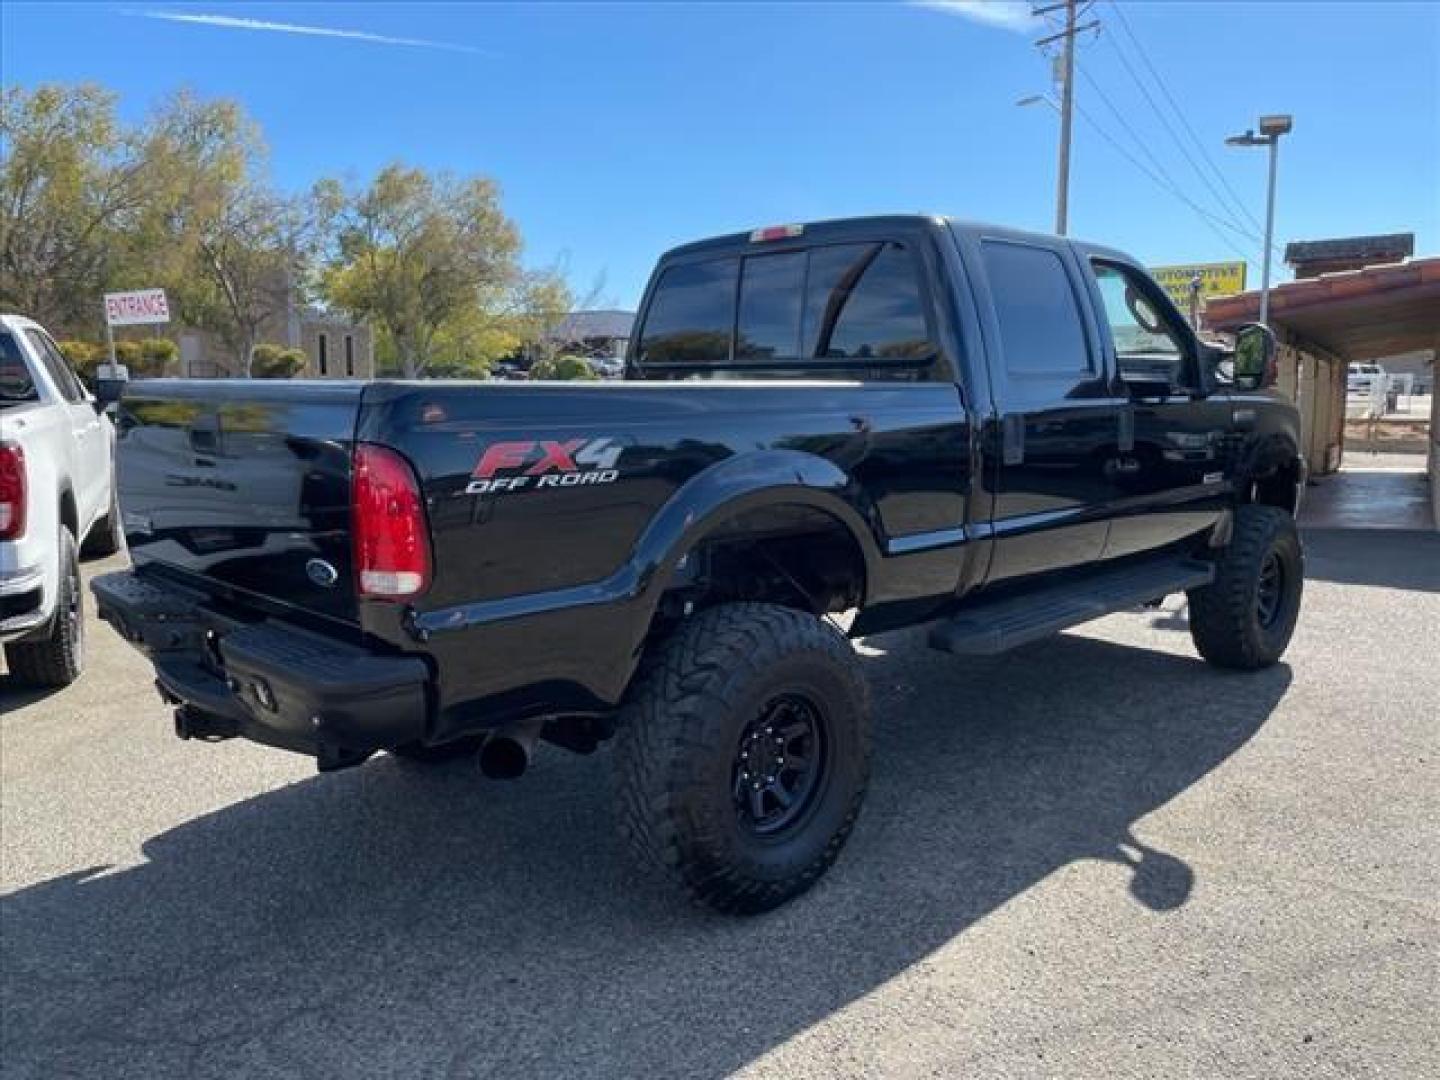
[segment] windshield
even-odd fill
[[[9,331],[0,331],[0,408],[20,403],[38,401],[39,394],[32,374],[15,337]]]

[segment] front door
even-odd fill
[[[988,579],[994,581],[1081,565],[1099,558],[1105,544],[1108,510],[1117,495],[1114,469],[1122,401],[1113,395],[1098,337],[1084,315],[1084,282],[1067,243],[1007,237],[983,237],[978,244],[981,307],[994,314],[987,331],[996,417],[986,441],[995,492],[993,522],[995,544]]]
[[[1134,447],[1117,462],[1118,499],[1112,513],[1104,555],[1105,559],[1156,549],[1198,533],[1212,526],[1229,501],[1235,439],[1230,438],[1231,405],[1227,394],[1203,392],[1197,344],[1178,312],[1154,283],[1135,268],[1114,260],[1094,259],[1092,265],[1098,310],[1104,314],[1108,353],[1126,394]]]

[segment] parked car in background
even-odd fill
[[[1385,368],[1378,363],[1351,363],[1348,368],[1347,377],[1347,391],[1352,394],[1369,393],[1373,383],[1377,380],[1385,380],[1387,376]]]
[[[500,361],[491,368],[490,378],[494,380],[524,380],[528,378],[528,371],[518,363],[511,361]]]
[[[83,666],[83,603],[79,569],[80,553],[107,555],[119,550],[122,534],[113,476],[114,428],[73,372],[47,332],[36,322],[14,315],[0,315],[0,639],[11,676],[34,685],[60,687],[77,679]]]

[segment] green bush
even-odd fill
[[[597,378],[596,374],[589,364],[580,356],[562,356],[537,360],[530,369],[530,379],[535,380],[580,380]]]
[[[157,363],[163,367],[167,366],[178,359],[179,353],[178,345],[172,340],[164,338],[148,338],[141,341],[140,345],[142,356],[151,361]]]
[[[292,378],[306,366],[306,356],[300,348],[289,348],[274,344],[259,344],[251,352],[251,373],[253,377],[271,379]]]
[[[162,338],[148,338],[141,341],[123,340],[115,342],[116,361],[125,366],[132,378],[163,376],[170,372],[179,356],[179,349],[175,342]]]

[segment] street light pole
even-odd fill
[[[1266,217],[1262,263],[1262,276],[1259,321],[1268,324],[1271,265],[1272,255],[1278,149],[1280,137],[1293,129],[1293,117],[1286,114],[1263,115],[1259,119],[1260,135],[1256,135],[1253,130],[1248,130],[1242,135],[1228,137],[1225,141],[1228,146],[1266,146],[1269,150],[1269,160]]]
[[[1269,137],[1269,162],[1267,204],[1265,221],[1261,292],[1259,322],[1268,325],[1269,300],[1277,168],[1279,138],[1277,134]]]

